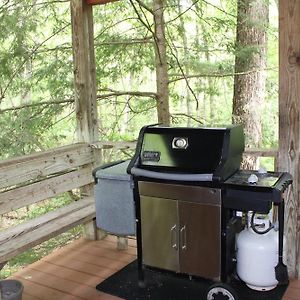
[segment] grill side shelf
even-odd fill
[[[227,188],[224,194],[223,201],[223,205],[225,208],[237,210],[242,211],[254,211],[262,213],[268,213],[271,208],[272,204],[272,193],[259,192],[255,191],[247,191],[239,189],[235,189]]]
[[[288,187],[292,182],[292,176],[288,173],[272,173],[273,175],[277,174],[279,178],[274,185],[270,186],[262,186],[254,184],[238,184],[224,183],[225,191],[224,195],[223,204],[226,208],[234,209],[244,211],[256,211],[262,213],[267,213],[271,209],[272,203],[279,204],[283,199],[283,193]]]

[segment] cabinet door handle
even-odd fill
[[[186,240],[186,226],[184,225],[180,230],[180,234],[181,248],[182,250],[186,250],[187,249]]]
[[[171,235],[171,244],[172,248],[176,250],[178,249],[177,240],[177,226],[175,225],[173,226],[172,226],[170,231]]]

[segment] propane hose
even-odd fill
[[[260,231],[255,228],[254,219],[254,215],[255,217],[256,212],[253,212],[251,218],[250,224],[253,231],[258,234],[262,234],[260,235],[268,233],[270,230],[274,228],[274,225],[270,223],[270,224],[269,228],[263,231]]]

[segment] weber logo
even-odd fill
[[[143,151],[142,155],[143,161],[147,161],[158,162],[160,159],[160,155],[162,154],[158,151]]]

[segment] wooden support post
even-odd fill
[[[85,224],[84,225],[84,238],[90,240],[97,240],[97,234],[96,221],[94,220]]]
[[[128,248],[128,238],[124,237],[122,237],[118,236],[117,239],[117,249],[120,250],[127,250]]]
[[[300,115],[299,111],[300,105],[300,1],[288,0],[279,0],[279,146],[278,169],[281,171],[287,171],[291,173],[294,179],[293,184],[286,195],[285,224],[285,232],[286,242],[285,246],[288,269],[290,278],[299,277],[300,265],[299,240],[299,229],[299,169],[300,127]]]
[[[77,129],[78,140],[90,143],[98,140],[98,119],[97,114],[96,91],[95,59],[94,48],[93,17],[92,6],[87,4],[85,0],[71,0],[72,33],[74,68],[75,94]]]
[[[97,114],[96,91],[95,59],[94,48],[93,15],[92,6],[87,4],[85,0],[70,0],[71,10],[72,34],[74,68],[75,98],[78,141],[90,143],[94,142],[98,140],[98,119]],[[96,229],[94,224],[87,224],[85,230],[87,238],[96,238],[96,232],[91,233],[91,228]],[[93,188],[90,184],[83,189],[83,193],[89,194],[93,194]],[[91,164],[91,173],[94,166]]]

